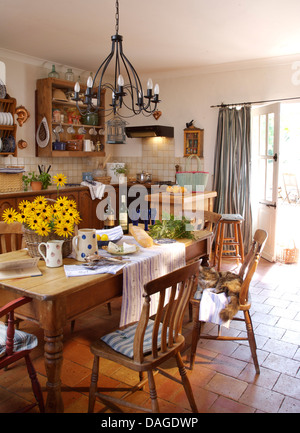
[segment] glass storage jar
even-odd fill
[[[48,77],[55,78],[59,78],[59,74],[55,69],[55,65],[52,65],[52,70],[48,75]]]
[[[65,74],[65,79],[68,81],[74,81],[74,76],[73,72],[71,68],[69,68]]]

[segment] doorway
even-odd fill
[[[269,235],[263,257],[272,262],[279,261],[283,263],[297,263],[298,259],[300,243],[300,198],[299,194],[300,166],[300,103],[292,102],[288,103],[278,103],[252,109],[252,189],[253,193],[251,198],[253,213],[253,229],[260,228],[267,230]]]

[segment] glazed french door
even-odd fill
[[[252,188],[252,195],[251,199],[253,215],[253,230],[259,228],[268,231],[268,238],[263,253],[263,257],[269,261],[276,261],[276,232],[277,210],[278,188],[279,147],[280,127],[280,103],[274,104],[252,109]]]

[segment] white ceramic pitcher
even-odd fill
[[[58,267],[62,266],[63,262],[62,253],[62,245],[64,241],[62,240],[49,240],[49,241],[45,243],[41,243],[38,245],[38,249],[40,253],[44,259],[47,267]],[[45,247],[45,251],[46,255],[43,253],[41,249],[44,245]]]
[[[97,238],[96,233],[96,229],[78,229],[78,235],[73,237],[73,248],[76,254],[76,259],[80,261],[85,261],[85,257],[90,256],[88,255],[98,254]]]

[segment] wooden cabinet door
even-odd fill
[[[13,208],[17,211],[19,210],[15,207],[17,206],[16,199],[14,198],[8,198],[4,199],[0,199],[0,220],[2,220],[2,216],[4,211],[9,208]]]

